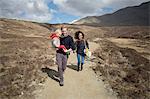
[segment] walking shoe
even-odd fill
[[[64,83],[62,82],[59,83],[60,86],[64,86]]]

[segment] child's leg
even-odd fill
[[[78,71],[79,71],[80,63],[80,54],[77,54],[77,58],[78,64],[77,62],[78,67]]]

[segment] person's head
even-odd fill
[[[60,37],[62,34],[61,30],[59,29],[58,28],[55,32],[58,37]]]
[[[81,40],[84,39],[84,33],[80,31],[77,31],[75,34],[75,39]]]
[[[68,36],[68,28],[66,27],[61,27],[61,31],[63,36],[65,37]]]

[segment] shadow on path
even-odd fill
[[[76,71],[78,70],[78,69],[77,65],[71,64],[69,65],[67,65],[67,67]]]
[[[42,68],[41,71],[45,73],[47,73],[47,74],[49,77],[57,82],[59,82],[59,80],[58,76],[59,78],[58,73],[56,70],[50,69],[46,67],[47,68]]]

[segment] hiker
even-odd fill
[[[67,62],[69,55],[69,53],[73,50],[75,50],[75,45],[73,39],[68,33],[68,29],[66,27],[62,27],[61,29],[62,35],[60,38],[60,45],[64,45],[65,47],[68,51],[69,52],[64,52],[62,48],[61,50],[61,48],[56,51],[56,60],[58,65],[58,69],[60,81],[59,83],[61,87],[62,86],[64,85],[64,79],[63,74],[66,68]]]
[[[89,49],[89,45],[87,41],[87,40],[84,39],[84,33],[80,31],[78,31],[75,33],[75,37],[76,41],[75,43],[76,47],[77,51],[76,49],[77,57],[77,62],[78,60],[77,64],[78,68],[77,71],[78,71],[82,70],[81,71],[83,70],[83,66],[85,57],[85,51]],[[81,69],[80,70],[80,65],[81,65]]]
[[[52,42],[51,42],[53,47],[57,49],[63,49],[64,52],[67,52],[68,51],[64,45],[60,45],[60,37],[62,34],[61,30],[59,29],[58,28],[55,32],[50,35],[51,40],[52,38]]]

